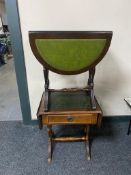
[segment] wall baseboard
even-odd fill
[[[131,115],[127,115],[125,116],[121,115],[119,116],[103,116],[103,121],[106,122],[127,122],[131,119]]]

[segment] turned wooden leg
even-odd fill
[[[94,94],[94,90],[92,88],[90,94],[91,92],[91,99],[92,109],[96,109],[96,104]]]
[[[95,71],[95,67],[94,67],[90,69],[89,68],[89,73],[88,86],[90,90],[90,94],[91,98],[92,109],[96,109],[96,105],[94,93],[94,79]]]
[[[48,163],[51,163],[52,155],[52,137],[53,133],[52,129],[52,125],[49,125],[47,126],[48,130]]]
[[[99,114],[98,116],[97,127],[100,128],[101,126],[102,118],[102,114]]]
[[[45,91],[44,104],[44,111],[48,111],[48,107],[49,105],[48,106],[49,101],[48,103],[49,99],[49,92],[48,94],[49,82],[48,76],[49,72],[47,68],[46,70],[43,66],[44,77],[45,81]]]
[[[131,134],[130,133],[131,124],[131,120],[130,119],[128,130],[127,135]]]
[[[42,116],[39,116],[38,119],[39,129],[41,130],[43,127],[42,120]]]
[[[90,126],[88,124],[85,128],[85,139],[86,153],[86,157],[89,161],[91,158],[90,152],[90,148],[89,135],[89,130]]]

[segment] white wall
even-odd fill
[[[40,1],[32,0],[28,0],[25,4],[25,0],[18,0],[22,34],[27,74],[29,93],[30,100],[31,106],[32,118],[36,118],[36,114],[38,106],[44,87],[44,82],[42,70],[42,67],[34,57],[30,48],[28,36],[28,31],[33,30],[91,30],[112,30],[114,34],[112,42],[110,49],[108,53],[103,60],[97,67],[95,79],[95,93],[97,97],[105,115],[109,115],[113,116],[118,115],[126,115],[131,114],[130,110],[123,100],[125,96],[126,97],[131,97],[131,39],[131,19],[130,21],[131,11],[130,9],[131,5],[131,1],[129,0],[88,0],[38,0]],[[78,76],[73,76],[69,77],[53,74],[55,73],[50,73],[51,84],[51,88],[57,88],[77,86],[79,85],[84,86],[87,79],[87,73],[82,74]]]
[[[0,15],[0,17],[0,34],[3,34],[3,30],[2,19]]]
[[[0,0],[0,34],[3,34],[3,30],[2,17],[2,10],[3,4]]]
[[[0,15],[2,18],[3,24],[6,25],[7,25],[7,17],[5,7],[5,1],[4,0],[0,0]]]

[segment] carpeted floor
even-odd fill
[[[45,126],[41,132],[37,126],[25,126],[19,122],[0,122],[0,175],[131,175],[131,135],[126,135],[128,124],[127,122],[104,123],[101,129],[92,128],[91,132],[92,148],[92,157],[91,161],[85,160],[85,146],[83,142],[56,143],[54,146],[54,150],[52,162],[49,166],[47,160],[47,134]],[[57,135],[62,131],[70,132],[79,131],[75,128],[69,127],[68,129],[64,127],[55,128]]]
[[[11,121],[18,120],[16,121],[22,120],[22,116],[21,112],[20,103],[18,92],[18,89],[16,80],[16,76],[14,64],[14,60],[13,58],[9,60],[8,60],[7,64],[4,65],[0,67],[0,121],[8,121],[13,120]]]

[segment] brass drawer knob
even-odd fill
[[[74,119],[74,117],[70,116],[68,116],[67,119],[68,122],[72,122]]]

